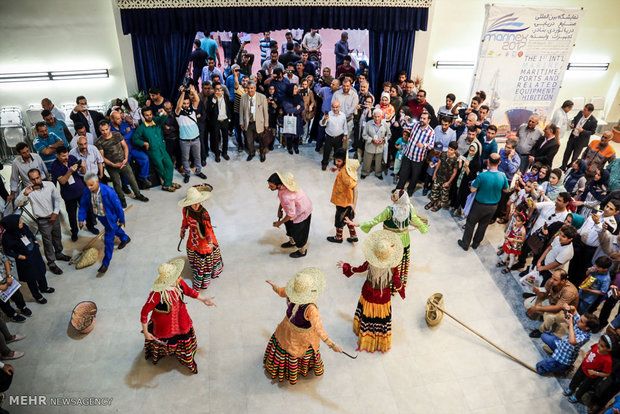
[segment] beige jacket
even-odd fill
[[[258,134],[263,133],[265,128],[268,124],[268,104],[266,98],[263,94],[256,92],[255,97],[254,95],[256,108],[254,118],[256,125],[256,131]],[[247,130],[249,124],[250,114],[250,104],[249,95],[246,93],[241,96],[239,115],[240,115],[240,124]]]
[[[364,125],[362,137],[365,142],[365,152],[373,154],[379,153],[383,152],[383,146],[387,144],[391,136],[391,131],[389,125],[383,120],[381,121],[381,125],[375,134],[375,123],[373,119],[371,119]],[[372,142],[376,134],[379,139],[383,139],[384,143],[377,145]]]

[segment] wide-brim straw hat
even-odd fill
[[[178,258],[162,264],[158,268],[158,276],[153,285],[152,291],[157,292],[163,292],[169,288],[175,286],[176,282],[180,275],[184,267],[185,263],[185,259],[181,258]]]
[[[285,289],[286,294],[290,301],[296,304],[305,304],[315,302],[322,293],[325,286],[325,275],[321,269],[314,267],[299,270],[296,275],[287,282]]]
[[[370,234],[370,235],[364,242],[362,246],[362,250],[367,261],[372,265],[378,268],[392,268],[397,266],[402,259],[403,253],[403,246],[402,242],[396,233],[386,230],[380,230]]]
[[[211,195],[211,191],[205,188],[191,187],[187,190],[185,198],[178,202],[179,207],[186,207],[194,204],[201,203],[209,199]]]
[[[294,175],[292,173],[288,172],[282,174],[277,171],[275,172],[282,182],[282,183],[289,191],[296,192],[300,190],[300,186],[296,183],[294,179]]]
[[[358,160],[356,159],[347,158],[345,162],[345,168],[348,175],[355,180],[359,179],[358,178],[358,176],[357,169],[359,168],[360,164]]]

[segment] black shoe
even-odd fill
[[[327,241],[334,243],[341,243],[344,241],[341,239],[339,239],[333,236],[329,236],[328,238],[327,236]]]
[[[470,248],[469,247],[465,245],[465,243],[461,240],[459,239],[457,242],[460,247],[465,251],[466,251]]]
[[[353,238],[351,237],[347,238],[346,240],[351,243],[358,242],[358,238],[356,237]]]
[[[72,233],[71,236],[71,240],[74,242],[78,240],[78,234],[76,233]]]
[[[365,175],[361,175],[360,177],[361,179],[365,179],[367,177]]]
[[[289,248],[296,247],[295,244],[294,244],[289,241],[287,242],[282,244],[281,247],[282,248]]]
[[[103,265],[98,269],[98,273],[104,273],[108,270],[108,266]]]
[[[382,176],[378,176],[376,177],[380,180],[383,180],[383,176],[381,175]]]
[[[140,182],[142,186],[142,188],[149,188],[153,185],[152,184],[148,178],[143,178],[139,177],[138,179]]]
[[[184,183],[188,183],[190,181],[190,177],[189,175],[185,175],[183,181]]]
[[[543,335],[542,334],[539,329],[534,329],[529,333],[529,337],[534,338],[539,338]]]
[[[122,185],[122,190],[124,194],[131,194],[131,191],[128,186],[124,185],[123,187]]]
[[[266,156],[262,154],[260,156],[260,162],[265,162],[266,158]]]
[[[40,304],[46,304],[48,302],[47,299],[44,298],[44,297],[40,297],[42,298],[35,300]]]
[[[207,163],[207,162],[208,161],[204,160],[200,162],[202,167],[206,167]],[[220,159],[218,155],[216,158],[216,162],[220,162]]]
[[[204,180],[208,178],[207,177],[204,173],[200,172],[201,173],[197,173],[196,176]]]
[[[65,261],[67,262],[71,260],[71,257],[67,255],[61,253],[61,254],[56,255],[56,260]]]
[[[48,293],[50,294],[55,292],[55,289],[51,287],[49,287],[45,290],[41,292],[44,293]]]
[[[13,322],[17,323],[21,323],[25,322],[26,318],[24,316],[17,314],[15,314],[10,320]]]
[[[141,194],[140,194],[135,197],[136,200],[144,202],[148,202],[149,200],[148,198]]]
[[[320,152],[320,148],[315,148],[315,152],[318,152],[316,153]]]
[[[225,160],[229,161],[227,160],[230,160],[230,157],[226,154],[222,154],[222,156]]]
[[[127,203],[125,199],[121,199],[123,200],[120,200],[122,208],[124,209],[127,208]]]
[[[289,154],[293,155],[291,154],[293,154],[293,150],[291,149],[288,150]]]
[[[215,158],[216,163],[217,163],[221,162],[221,158],[218,154]],[[204,166],[203,164],[203,167],[206,166],[206,162]]]
[[[254,158],[255,154],[251,153],[252,154],[249,154],[246,160],[246,161],[250,161]]]
[[[536,296],[534,293],[523,293],[522,296],[523,299],[525,299]]]
[[[121,241],[121,243],[119,243],[118,248],[119,250],[124,248],[131,240],[129,236],[125,241]]]
[[[23,307],[25,308],[20,309],[20,313],[25,316],[28,317],[32,316],[32,311],[27,307]]]
[[[49,265],[49,270],[53,273],[57,275],[63,274],[63,272],[57,265],[53,264],[51,265]]]
[[[479,247],[479,244],[473,244],[472,243],[471,248],[475,250],[476,249]]]
[[[289,254],[289,257],[294,258],[298,258],[306,256],[306,253],[303,253],[299,250],[296,251]]]
[[[87,227],[87,230],[93,234],[95,235],[99,234],[100,231],[95,227]]]
[[[296,147],[294,150],[295,154],[299,154],[299,151]]]

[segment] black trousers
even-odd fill
[[[341,135],[334,137],[325,134],[325,140],[324,144],[323,153],[322,165],[328,165],[332,150],[333,148],[334,154],[337,149],[342,148],[343,142],[343,135]],[[317,145],[318,148],[318,142]]]
[[[493,218],[504,218],[506,215],[507,211],[507,204],[509,200],[510,196],[510,193],[504,192],[502,192],[500,200],[497,206],[496,212],[494,213]]]
[[[486,230],[497,207],[497,204],[483,204],[474,200],[472,207],[466,221],[465,228],[462,240],[467,247],[469,247],[470,243],[477,246],[483,240]],[[474,232],[474,228],[476,228],[475,235]],[[472,234],[473,236],[473,242],[472,239]]]
[[[414,192],[423,167],[424,161],[417,162],[412,160],[405,156],[403,156],[400,170],[399,175],[399,180],[396,189],[403,189],[406,183],[409,182],[407,192],[410,197],[412,196]]]
[[[79,230],[77,219],[77,214],[79,207],[81,198],[77,198],[70,200],[64,200],[70,226],[71,232],[73,234],[77,234]],[[92,209],[88,208],[87,211],[86,223],[88,228],[93,228],[96,224],[96,218],[92,212]]]
[[[309,234],[311,219],[311,215],[306,218],[306,219],[299,223],[294,223],[290,220],[284,223],[285,224],[286,232],[287,236],[291,237],[295,242],[296,247],[303,248],[307,243]]]
[[[209,130],[205,122],[199,122],[197,123],[199,130],[199,135],[201,143],[201,153],[200,155],[201,161],[205,162],[208,156],[209,150]]]
[[[580,137],[576,137],[571,134],[567,142],[567,145],[563,156],[562,167],[563,169],[566,168],[579,158],[584,149],[588,144],[589,139],[584,139]]]
[[[600,312],[599,317],[600,327],[604,328],[607,326],[611,313],[616,305],[618,301],[612,297],[607,297]],[[620,313],[620,309],[617,310],[616,316]]]
[[[179,141],[177,137],[177,139],[165,139],[166,151],[175,164],[175,168],[179,170],[182,165],[182,159]]]
[[[570,261],[568,272],[568,278],[577,288],[585,278],[585,274],[588,268],[592,266],[592,259],[597,248],[592,246],[585,245],[581,240],[574,240],[573,245],[574,253],[573,257]]]
[[[7,374],[7,373],[2,370],[0,370],[0,392],[4,392],[8,390],[12,382],[14,374],[12,375]]]
[[[335,220],[334,223],[336,228],[343,228],[346,224],[344,220],[345,218],[349,218],[351,220],[355,219],[355,214],[351,206],[344,207],[340,206],[336,206]]]
[[[41,291],[45,292],[48,288],[46,277],[44,276],[42,279],[29,281],[26,282],[32,295],[35,300],[39,300],[43,297],[41,293]]]
[[[228,140],[229,126],[229,122],[227,119],[222,121],[217,121],[211,133],[211,149],[215,156],[219,156],[221,154],[227,155],[228,149]]]
[[[581,364],[576,371],[569,385],[569,389],[574,392],[574,396],[579,402],[585,393],[593,389],[596,385],[601,379],[601,377],[592,378],[588,377],[583,371]]]
[[[22,294],[18,289],[11,297],[10,300],[20,309],[26,308],[26,304]],[[4,302],[0,300],[0,308],[10,319],[16,315],[16,312],[8,301]]]

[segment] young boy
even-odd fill
[[[430,201],[425,207],[427,210],[432,208],[433,213],[437,211],[441,208],[447,209],[449,205],[449,194],[451,185],[457,173],[458,167],[458,154],[457,150],[458,146],[458,141],[451,141],[448,146],[448,150],[441,153],[433,175],[433,184],[430,197]]]
[[[395,146],[397,152],[395,156],[394,167],[394,177],[393,184],[397,184],[399,176],[398,176],[402,162],[402,149],[407,145],[411,131],[406,128],[403,132],[403,136],[396,141]]]
[[[352,159],[347,159],[345,148],[338,148],[334,154],[334,161],[335,167],[330,168],[332,172],[338,172],[332,191],[331,201],[336,207],[335,221],[336,235],[327,237],[328,242],[339,243],[343,243],[343,228],[345,224],[344,220],[347,216],[350,220],[354,219],[358,194],[357,183],[357,169],[359,166],[359,161]],[[355,227],[351,225],[347,225],[350,236],[347,241],[351,243],[359,241],[356,235]]]
[[[612,369],[612,358],[610,354],[612,347],[612,341],[609,335],[602,335],[597,344],[592,345],[591,349],[584,358],[581,365],[574,375],[568,387],[564,390],[563,394],[568,397],[569,401],[573,403],[579,402],[584,394],[592,390],[595,385],[603,378],[610,376]]]
[[[561,374],[570,369],[579,355],[580,348],[590,340],[591,331],[598,329],[599,323],[598,317],[590,313],[579,315],[574,307],[569,307],[566,303],[563,308],[567,315],[568,328],[568,333],[561,339],[549,332],[544,332],[541,337],[543,341],[550,349],[552,353],[550,357],[541,361],[536,364],[536,369],[539,374]]]
[[[579,312],[584,313],[589,311],[594,306],[595,302],[598,304],[597,300],[605,296],[609,289],[611,282],[609,271],[613,261],[607,256],[602,256],[597,258],[594,265],[586,271],[586,278],[583,283],[579,286],[580,292]]]
[[[439,160],[439,157],[442,153],[443,149],[443,144],[436,142],[432,151],[429,151],[428,156],[428,166],[426,172],[423,189],[423,196],[426,196],[431,190],[433,183],[433,178],[435,170]]]

